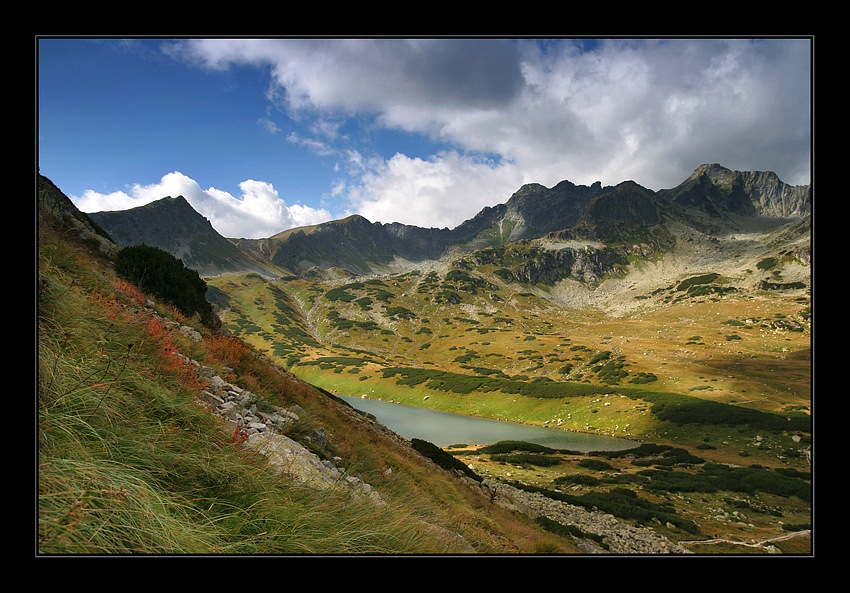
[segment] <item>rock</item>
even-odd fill
[[[532,517],[542,516],[567,526],[575,526],[583,532],[600,536],[609,549],[604,549],[590,540],[584,539],[578,543],[581,548],[589,553],[636,554],[690,554],[690,551],[672,542],[652,529],[634,526],[618,520],[612,515],[595,510],[591,511],[580,507],[549,498],[541,494],[528,492],[491,479],[486,480],[479,486],[487,496],[497,504],[518,510]]]

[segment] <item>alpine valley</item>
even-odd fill
[[[786,185],[772,172],[741,172],[706,163],[675,188],[653,191],[628,180],[614,186],[581,186],[565,180],[551,188],[532,183],[519,188],[506,203],[487,208],[453,229],[423,228],[351,217],[257,239],[222,237],[182,196],[166,198],[132,210],[73,215],[105,231],[98,240],[108,262],[119,249],[145,244],[167,251],[205,279],[207,298],[221,322],[221,330],[325,397],[321,406],[344,406],[332,393],[561,430],[620,437],[640,442],[638,447],[617,453],[540,450],[525,443],[458,443],[443,450],[492,484],[613,516],[617,521],[652,530],[690,554],[812,554],[813,481],[812,280],[812,187]],[[567,541],[587,543],[557,553],[615,553],[601,535],[546,514],[516,496],[511,507]],[[60,195],[52,208],[75,209],[49,180],[39,175],[40,192]]]

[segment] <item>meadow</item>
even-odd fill
[[[592,456],[550,451],[545,458],[490,452],[461,444],[447,450],[474,465],[476,472],[548,493],[604,508],[598,497],[639,496],[642,502],[671,506],[677,519],[651,523],[673,541],[706,542],[688,544],[701,553],[761,553],[766,550],[807,553],[811,518],[811,353],[810,300],[806,292],[766,290],[744,294],[707,289],[717,283],[719,275],[700,275],[651,296],[636,313],[614,316],[598,310],[567,308],[547,297],[546,290],[520,288],[500,280],[499,274],[457,269],[429,269],[364,278],[291,278],[276,282],[254,275],[214,278],[209,284],[227,298],[219,303],[224,321],[234,332],[308,382],[333,393],[384,400],[462,414],[635,439],[648,445],[687,452],[683,458],[659,453],[606,459],[605,468],[586,464]],[[790,490],[775,485],[789,480],[796,485]],[[770,540],[777,543],[753,547],[750,542]],[[620,500],[610,508],[635,507]]]

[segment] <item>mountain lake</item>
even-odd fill
[[[480,445],[493,444],[500,441],[522,441],[541,445],[552,448],[586,453],[592,451],[620,451],[638,447],[640,443],[632,440],[603,435],[582,433],[554,428],[531,426],[513,422],[480,418],[420,408],[403,404],[350,396],[337,396],[354,408],[372,414],[382,424],[405,439],[418,438],[443,448],[458,444],[473,444]]]

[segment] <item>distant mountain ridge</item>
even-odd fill
[[[634,248],[621,245],[637,245],[642,256],[674,248],[676,239],[671,229],[674,224],[710,235],[772,229],[797,221],[809,221],[812,210],[811,185],[793,186],[784,183],[772,172],[736,172],[716,164],[704,164],[677,187],[656,192],[629,180],[614,186],[580,186],[565,180],[550,188],[534,183],[521,186],[506,203],[482,209],[477,215],[453,229],[425,228],[397,223],[371,222],[358,215],[317,225],[286,230],[265,239],[225,239],[181,197],[168,198],[128,211],[94,213],[89,216],[123,246],[144,243],[165,249],[205,276],[246,270],[275,275],[341,268],[356,275],[393,271],[406,263],[460,256],[489,247],[527,240],[564,241],[592,241],[617,246],[616,257],[606,256],[599,261],[620,261],[634,253]],[[808,222],[798,232],[811,232]]]
[[[268,275],[278,275],[279,271],[272,269],[267,262],[257,261],[216,232],[208,220],[194,210],[183,196],[173,198],[169,196],[139,207],[122,211],[108,211],[89,214],[90,218],[107,231],[121,247],[143,244],[162,249],[182,260],[187,267],[194,269],[201,275],[214,275],[231,272],[252,271]]]

